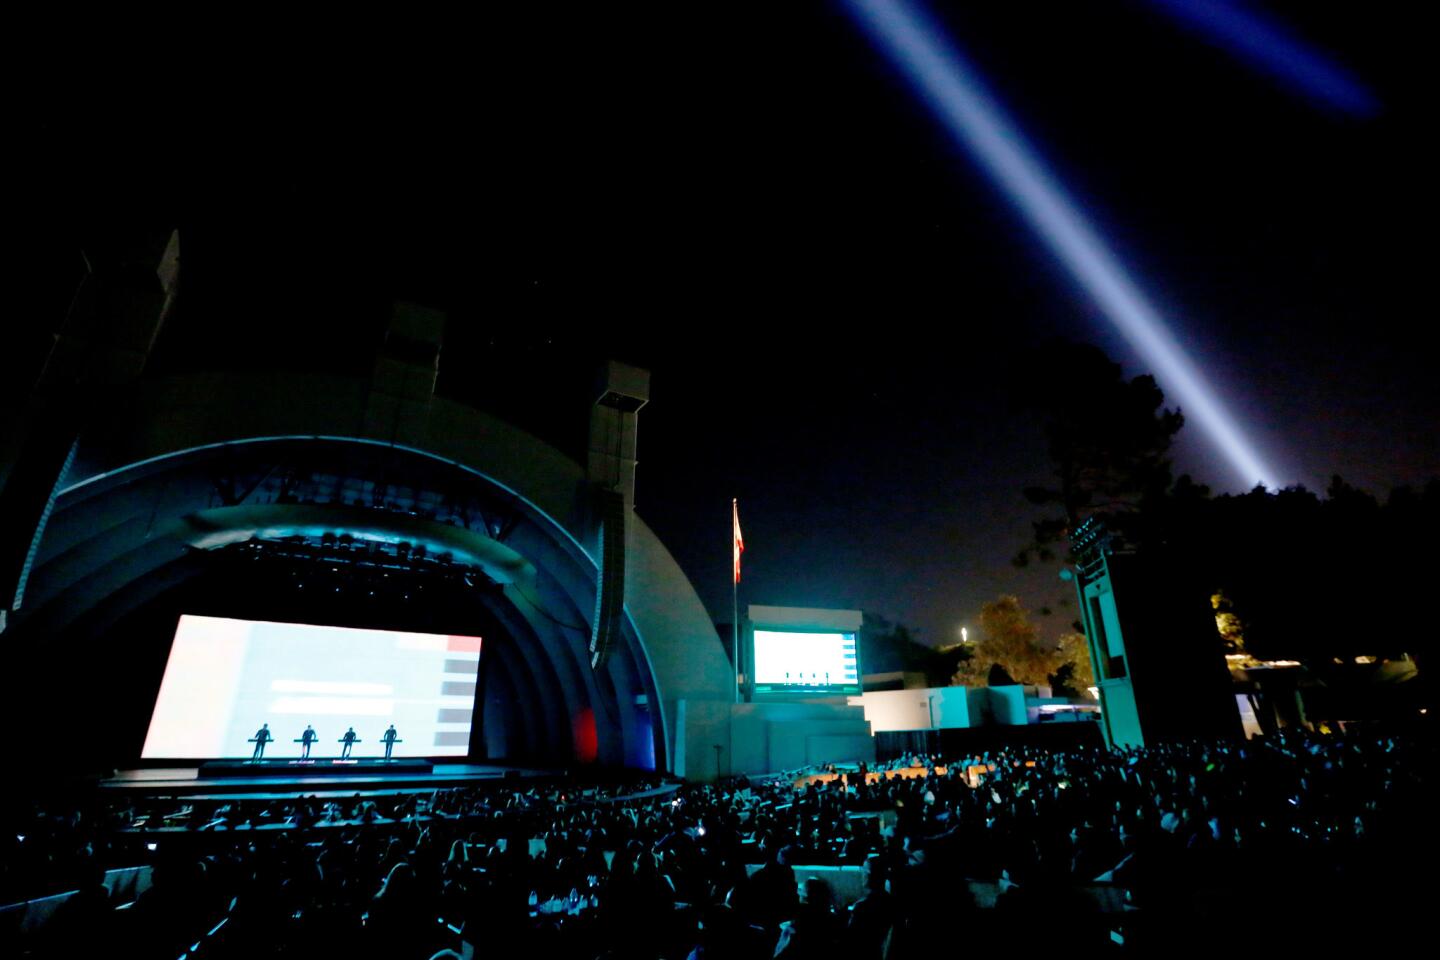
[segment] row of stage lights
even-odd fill
[[[288,578],[296,590],[319,595],[337,594],[379,599],[410,601],[420,599],[438,587],[445,591],[494,589],[497,585],[480,568],[455,563],[450,553],[431,553],[423,545],[371,541],[345,534],[326,533],[318,540],[297,535],[275,540],[251,540],[236,547],[254,563],[289,564]]]

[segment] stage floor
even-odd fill
[[[206,762],[201,766],[198,775],[201,779],[218,778],[282,777],[286,778],[309,777],[361,776],[371,774],[427,776],[432,772],[433,762],[423,758],[405,758],[389,759],[364,757],[360,758],[277,759],[261,760],[214,760]]]
[[[345,796],[413,792],[417,790],[471,786],[488,781],[547,778],[560,775],[562,771],[497,765],[436,763],[428,773],[387,772],[383,771],[306,777],[292,773],[270,775],[203,777],[201,767],[160,767],[117,771],[116,775],[100,782],[101,789],[157,795],[182,795],[203,798],[318,796]]]

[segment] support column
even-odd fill
[[[603,369],[597,385],[597,399],[591,411],[587,467],[587,479],[592,491],[593,515],[598,536],[596,557],[600,570],[589,650],[593,668],[604,665],[614,644],[619,640],[622,622],[629,514],[634,509],[638,412],[648,400],[649,372],[613,361]]]

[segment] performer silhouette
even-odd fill
[[[382,736],[382,740],[385,746],[385,758],[388,762],[391,758],[392,751],[398,735],[395,727],[392,723]]]
[[[310,755],[312,745],[318,740],[318,735],[313,729],[312,725],[307,725],[301,739],[302,749],[302,759],[308,759]]]
[[[274,739],[272,734],[268,729],[268,722],[257,732],[253,739],[255,744],[252,760],[257,761],[263,759],[263,755],[266,744]]]
[[[350,756],[353,746],[357,739],[354,729],[351,726],[344,735],[341,741],[342,747],[341,760]]]

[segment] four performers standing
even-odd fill
[[[250,740],[254,745],[251,761],[262,761],[266,745],[275,740],[266,722]],[[319,736],[312,726],[307,724],[303,734],[294,741],[302,746],[300,759],[309,759],[313,745],[318,742]],[[352,725],[337,742],[341,744],[340,759],[346,759],[350,757],[355,744],[361,742]],[[392,723],[380,738],[385,747],[384,760],[390,760],[396,743],[402,742],[395,727]]]

